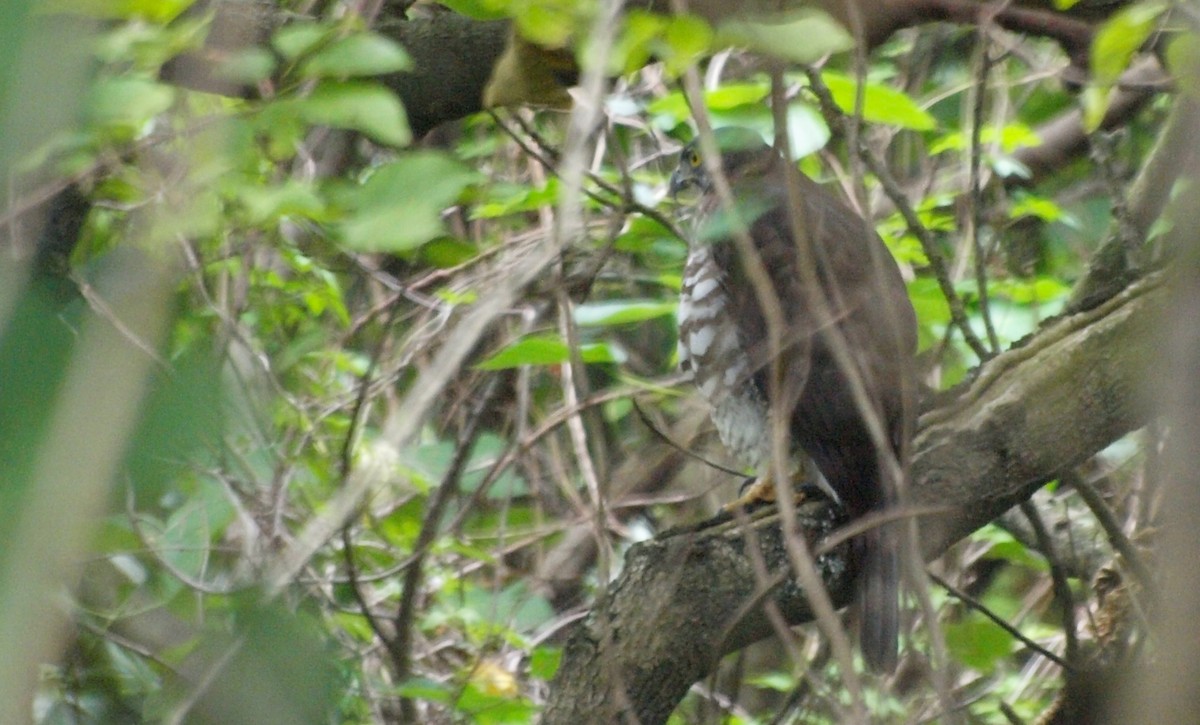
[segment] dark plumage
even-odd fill
[[[800,173],[756,134],[744,129],[722,129],[715,135],[737,212],[722,207],[696,140],[685,147],[671,182],[673,192],[695,186],[701,192],[684,280],[680,312],[680,360],[713,407],[713,419],[725,444],[760,475],[769,471],[768,399],[788,415],[793,460],[801,450],[811,458],[832,492],[851,516],[858,517],[894,505],[899,482],[886,475],[888,459],[902,461],[913,419],[913,357],[916,345],[915,316],[897,265],[871,226],[841,201]],[[877,527],[857,538],[855,549],[862,559],[862,649],[873,670],[894,668],[899,619],[897,531],[892,527]],[[768,314],[772,299],[778,302],[781,341],[778,385],[771,385]],[[867,427],[868,416],[877,416],[888,442],[887,450],[878,452]],[[736,217],[741,219],[749,245],[739,244]],[[798,193],[799,209],[789,204],[789,181]],[[766,275],[767,285],[754,284],[756,266]],[[839,345],[853,374],[839,362]],[[856,378],[863,395],[854,395]]]

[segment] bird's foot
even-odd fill
[[[755,478],[747,478],[742,487],[738,498],[722,507],[724,512],[733,513],[739,510],[749,512],[777,501],[777,494],[773,478],[768,475]],[[819,485],[809,482],[805,482],[794,488],[793,501],[795,507],[807,502],[822,500],[832,501],[828,493]]]

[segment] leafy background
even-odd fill
[[[936,391],[959,383],[973,366],[1061,311],[1163,121],[1166,102],[1151,103],[1119,134],[1094,136],[1092,154],[1048,175],[1029,169],[1021,154],[1040,145],[1039,126],[1075,106],[1096,127],[1119,78],[1165,18],[1165,4],[1134,3],[1101,26],[1085,83],[1062,82],[1072,63],[1053,41],[941,24],[901,32],[858,65],[845,31],[820,14],[768,25],[737,21],[715,29],[699,17],[625,13],[603,72],[611,77],[593,150],[574,173],[567,111],[515,109],[481,113],[415,140],[402,101],[376,77],[412,67],[406,49],[334,2],[316,19],[287,23],[262,47],[226,58],[228,74],[268,90],[246,101],[184,90],[158,79],[166,61],[203,43],[209,17],[178,2],[62,0],[44,5],[9,3],[0,13],[0,61],[18,71],[0,80],[6,130],[0,160],[20,187],[3,219],[12,226],[39,200],[75,195],[90,208],[67,258],[48,261],[35,243],[63,230],[24,225],[10,242],[0,296],[0,451],[7,481],[0,495],[0,618],[5,714],[41,722],[526,722],[535,718],[560,659],[563,633],[615,572],[629,544],[712,514],[740,482],[662,442],[657,429],[683,447],[728,464],[700,405],[675,370],[675,303],[685,251],[664,188],[677,148],[695,132],[680,80],[692,63],[733,44],[702,94],[709,121],[773,132],[767,54],[804,64],[833,53],[813,77],[794,67],[785,74],[789,141],[803,171],[865,202],[905,273],[918,315],[925,381]],[[718,677],[696,685],[673,719],[682,722],[835,722],[841,705],[835,669],[814,630],[801,663],[767,642],[732,657]],[[1059,667],[948,590],[931,592],[972,721],[1001,723],[1037,717],[1057,694]],[[1022,528],[1001,521],[970,536],[939,563],[940,575],[1049,651],[1062,655],[1066,639],[1047,564]],[[573,0],[447,3],[469,17],[511,17],[528,40],[571,49],[587,72],[594,5]],[[1135,536],[1152,522],[1144,446],[1152,434],[1135,434],[1090,462],[1125,530]],[[1113,557],[1075,495],[1052,486],[1036,499],[1044,515],[1072,534],[1068,564],[1080,614],[1097,605],[1089,582]],[[926,237],[920,240],[848,143],[843,118],[903,185]],[[937,712],[932,692],[900,684],[870,702],[881,721]],[[968,345],[933,270],[939,261],[976,340]],[[822,107],[814,77],[834,104]],[[565,179],[582,174],[582,195]]]

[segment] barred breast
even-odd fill
[[[723,283],[722,272],[713,259],[709,247],[696,245],[691,248],[684,271],[679,309],[679,359],[682,370],[689,375],[712,407],[711,415],[723,443],[745,465],[758,470],[768,459],[769,434],[767,421],[768,407],[763,395],[750,378],[750,364]]]

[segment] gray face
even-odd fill
[[[771,149],[758,134],[745,128],[730,127],[714,130],[714,138],[721,153],[722,166],[727,174],[732,173],[746,163],[759,158]],[[697,137],[684,146],[680,153],[678,164],[670,179],[670,193],[676,196],[681,192],[691,189],[695,189],[702,193],[708,191],[711,184],[704,161],[700,138]]]

